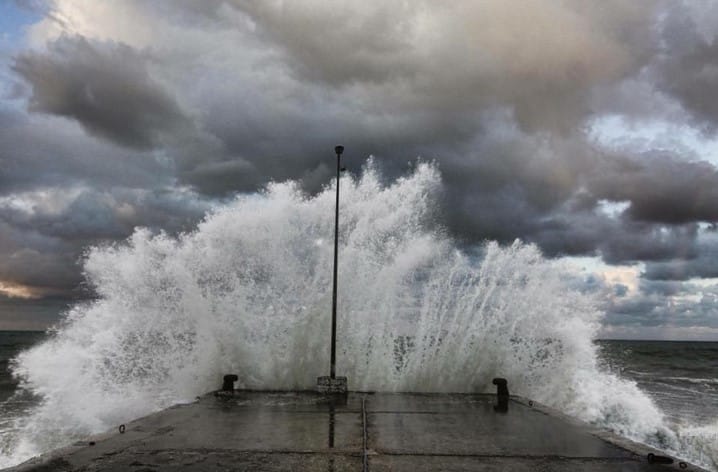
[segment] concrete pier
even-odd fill
[[[122,433],[117,429],[35,459],[9,471],[136,471],[376,471],[620,471],[703,470],[676,460],[670,464],[648,463],[648,454],[658,461],[663,453],[591,427],[552,410],[516,396],[510,397],[507,412],[496,408],[496,395],[350,393],[346,396],[326,397],[313,392],[236,392],[223,397],[209,394],[190,404],[176,406],[126,424]]]

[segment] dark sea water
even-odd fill
[[[17,380],[11,376],[10,367],[10,362],[13,357],[22,350],[31,346],[44,338],[45,334],[43,332],[21,331],[0,331],[0,402],[5,403],[11,398],[16,391],[18,384]]]
[[[639,388],[649,395],[665,415],[665,420],[672,430],[678,433],[681,446],[673,451],[683,458],[713,470],[718,470],[718,342],[617,341],[599,341],[601,356],[606,368],[622,377],[635,381]]]
[[[669,421],[676,425],[689,427],[694,426],[715,425],[718,420],[718,342],[677,342],[655,341],[599,341],[601,356],[607,368],[625,378],[631,379],[652,398],[666,415]],[[718,444],[718,430],[714,441]]]
[[[29,393],[18,388],[18,380],[11,375],[11,368],[12,358],[22,350],[42,340],[46,335],[42,332],[14,331],[0,331],[0,447],[13,435],[13,431],[17,428],[16,420],[27,412],[38,403],[39,399]]]

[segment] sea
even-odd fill
[[[346,175],[341,178],[337,347],[337,364],[352,390],[418,392],[494,392],[493,377],[507,378],[510,391],[718,472],[718,343],[639,341],[597,341],[605,315],[605,292],[592,292],[558,261],[544,257],[537,246],[519,241],[508,243],[488,242],[476,248],[466,248],[436,224],[443,184],[436,164],[419,162],[408,175],[389,183],[369,160],[360,176]],[[333,252],[335,182],[316,195],[306,196],[297,182],[272,183],[262,193],[242,196],[212,210],[194,230],[175,235],[139,228],[126,242],[87,248],[82,271],[96,297],[69,307],[49,334],[0,332],[0,467],[6,467],[88,435],[114,429],[118,425],[216,389],[223,373],[239,374],[237,388],[278,390],[311,389],[328,364]]]

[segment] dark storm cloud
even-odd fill
[[[718,10],[713,3],[691,0],[663,2],[660,18],[656,23],[656,31],[658,35],[652,57],[638,74],[624,81],[617,87],[599,88],[593,94],[592,107],[603,112],[624,114],[627,118],[664,119],[691,124],[708,133],[714,132],[718,123],[718,44],[715,33],[718,22]]]
[[[696,251],[689,257],[677,258],[660,262],[647,263],[644,278],[655,281],[679,281],[688,280],[694,278],[718,278],[718,236],[714,225],[708,229],[702,231],[696,242]]]
[[[691,278],[718,278],[718,265],[716,262],[718,256],[718,252],[714,248],[701,254],[701,256],[686,260],[680,259],[667,262],[656,263],[652,263],[647,266],[645,277],[654,280],[687,280]]]
[[[221,85],[202,97],[205,118],[202,127],[221,141],[225,157],[187,166],[182,178],[209,193],[256,189],[269,179],[303,178],[306,189],[316,190],[320,175],[327,179],[326,160],[338,139],[362,162],[371,153],[390,174],[396,175],[418,156],[439,159],[448,184],[455,178],[482,180],[483,154],[466,147],[481,135],[485,113],[504,112],[509,115],[509,125],[532,131],[575,131],[589,111],[588,91],[597,85],[610,83],[638,70],[650,49],[652,19],[643,9],[613,1],[610,8],[596,8],[589,2],[561,5],[546,1],[523,7],[525,15],[515,16],[515,9],[505,2],[458,2],[450,7],[422,1],[414,5],[375,4],[275,3],[237,0],[225,3],[244,15],[234,22],[236,41],[256,50],[258,56],[236,58],[237,50],[225,50],[224,61],[237,61],[236,87],[228,87],[225,76],[213,77],[215,66],[204,66],[205,79]],[[552,205],[538,200],[555,199],[545,191],[530,193],[534,200],[525,204]],[[541,174],[525,185],[544,185],[546,172],[529,165],[530,170]],[[216,25],[225,29],[230,15]],[[530,151],[511,161],[526,160]],[[216,3],[208,8],[216,14]]]
[[[80,253],[70,251],[59,254],[53,251],[44,253],[29,249],[24,249],[12,253],[10,257],[6,257],[3,266],[0,270],[0,278],[7,282],[32,287],[32,291],[38,295],[44,295],[56,293],[72,292],[76,290],[81,281],[79,259]],[[69,247],[64,249],[73,249]]]
[[[437,161],[445,184],[439,222],[468,247],[492,238],[506,243],[518,238],[535,242],[549,255],[599,255],[609,263],[647,262],[646,277],[679,278],[659,275],[686,262],[685,273],[707,275],[708,248],[702,242],[697,222],[718,220],[718,176],[715,166],[666,152],[606,151],[587,138],[591,121],[605,113],[685,118],[688,112],[709,121],[714,113],[710,65],[715,62],[713,42],[686,19],[683,4],[670,5],[659,0],[634,4],[620,0],[559,2],[460,1],[447,3],[419,0],[411,3],[229,0],[200,2],[120,0],[113,2],[51,0],[47,12],[53,18],[36,31],[42,46],[19,55],[15,62],[16,80],[24,83],[12,100],[27,96],[30,114],[0,106],[0,196],[20,198],[25,206],[39,193],[68,189],[63,205],[27,211],[9,204],[0,209],[0,217],[14,240],[0,247],[0,257],[27,261],[54,260],[67,271],[57,278],[77,284],[77,258],[88,243],[123,239],[138,225],[177,232],[196,222],[216,198],[258,190],[271,180],[298,179],[307,192],[316,192],[333,177],[333,145],[346,145],[345,164],[356,173],[371,154],[388,180],[406,172],[418,158]],[[631,309],[647,313],[670,293],[656,285]],[[16,282],[41,286],[48,281],[17,268],[23,276],[0,275]],[[620,299],[633,299],[627,285],[609,290]],[[612,215],[605,207],[619,203],[626,207]]]
[[[600,173],[594,176],[589,186],[598,197],[616,201],[627,201],[631,203],[628,214],[634,220],[671,224],[681,224],[697,221],[718,221],[718,169],[710,163],[688,161],[666,153],[648,153],[631,158],[616,158],[600,169]]]
[[[123,44],[90,42],[80,37],[62,37],[49,45],[48,53],[24,53],[17,58],[14,68],[33,87],[30,109],[75,119],[91,133],[99,135],[126,146],[142,149],[147,149],[160,145],[164,133],[182,133],[189,123],[176,102],[149,74],[146,65],[147,58]]]
[[[367,5],[347,2],[332,4],[311,1],[294,3],[235,0],[233,4],[253,20],[262,34],[286,51],[289,63],[300,76],[338,86],[365,85],[370,92],[380,92],[394,107],[415,112],[430,109],[452,113],[457,111],[510,103],[520,124],[531,129],[566,129],[575,127],[575,119],[588,111],[585,103],[586,91],[597,84],[613,81],[635,70],[650,48],[652,18],[644,12],[652,2],[638,8],[624,2],[604,2],[599,6],[591,2],[558,3],[548,1],[520,2],[521,15],[516,15],[516,5],[501,1],[438,3],[426,1]],[[374,106],[384,107],[386,103],[377,102]],[[372,108],[372,103],[362,103],[364,107]]]
[[[454,233],[470,242],[487,238],[508,242],[518,237],[536,242],[550,255],[600,254],[607,262],[618,263],[642,260],[654,261],[695,257],[699,249],[696,245],[697,221],[710,221],[718,217],[718,174],[711,164],[681,160],[675,156],[661,154],[628,156],[597,151],[581,140],[571,139],[546,141],[511,128],[509,123],[490,122],[488,131],[467,147],[465,153],[442,153],[440,164],[447,187],[446,218]],[[600,201],[624,203],[629,207],[620,214],[610,216],[601,211]]]
[[[682,224],[714,218],[712,175],[701,174],[707,168],[677,160],[653,171],[649,157],[599,156],[579,134],[561,135],[590,115],[587,91],[638,72],[655,51],[651,17],[643,10],[616,3],[600,10],[582,3],[554,10],[555,5],[533,5],[522,18],[505,18],[507,5],[496,2],[433,8],[429,26],[436,26],[460,12],[467,22],[454,24],[456,32],[421,50],[422,33],[416,27],[417,10],[396,4],[373,8],[345,5],[328,7],[240,1],[230,3],[250,17],[269,44],[278,45],[293,74],[304,82],[296,91],[304,106],[264,101],[261,84],[250,115],[235,113],[249,104],[243,98],[223,100],[213,104],[205,127],[221,140],[228,152],[244,157],[240,160],[200,165],[185,176],[204,190],[258,187],[267,178],[329,177],[325,164],[334,139],[340,139],[348,148],[347,162],[373,154],[390,175],[400,174],[417,155],[438,160],[446,186],[446,222],[457,236],[470,243],[488,238],[509,241],[517,237],[539,242],[550,254],[588,254],[598,251],[613,262],[643,259],[662,260],[692,251],[692,234]],[[611,222],[595,211],[596,202],[601,199],[632,202],[624,222]],[[537,31],[536,44],[527,44],[527,36],[502,37],[512,31],[542,23],[546,11],[556,12],[550,21],[563,24]],[[596,35],[580,35],[580,49],[565,41],[583,21],[612,27]],[[589,186],[583,212],[567,207],[578,200],[583,186]],[[626,184],[626,167],[638,166],[639,185]],[[483,54],[466,55],[469,40],[482,45]],[[501,33],[483,24],[490,19],[503,18]],[[360,90],[363,101],[352,100]],[[619,178],[624,186],[608,184]],[[695,205],[695,198],[703,198],[704,204]],[[542,50],[529,55],[534,45]],[[701,175],[697,185],[689,179]],[[687,175],[678,183],[673,176]],[[304,187],[316,191],[316,183]]]
[[[539,244],[548,255],[582,255],[591,254],[600,255],[605,262],[613,264],[632,263],[639,261],[663,261],[675,258],[695,257],[698,251],[696,244],[696,226],[692,224],[679,226],[666,226],[634,222],[627,218],[616,218],[598,214],[594,211],[550,216],[538,226],[534,234],[529,235],[528,239]]]
[[[129,150],[95,138],[86,136],[76,124],[53,116],[37,116],[29,117],[19,112],[0,108],[0,196],[10,193],[21,192],[48,187],[84,185],[94,185],[102,187],[119,186],[136,186],[141,188],[168,185],[172,180],[166,164],[160,157],[151,153]]]
[[[81,266],[80,261],[87,246],[124,239],[131,235],[136,227],[147,227],[157,232],[162,230],[173,233],[192,229],[211,207],[213,203],[188,190],[172,189],[148,191],[128,188],[116,187],[111,189],[95,190],[85,189],[68,198],[56,190],[54,195],[24,195],[25,203],[35,201],[31,208],[17,209],[0,200],[0,259],[4,260],[0,268],[0,282],[29,287],[34,295],[40,295],[69,293],[75,296],[88,296],[89,292],[82,288]]]
[[[619,226],[615,231],[605,234],[606,240],[599,245],[603,258],[606,262],[615,264],[627,262],[646,261],[659,261],[679,257],[694,257],[697,250],[695,243],[696,231],[695,225],[673,226],[663,226],[638,224],[629,222]]]
[[[39,232],[15,227],[0,217],[0,256],[3,262],[0,266],[0,282],[31,287],[33,292],[38,295],[68,291],[72,291],[81,281],[80,272],[77,260],[81,252],[80,248],[56,238],[49,237]]]
[[[698,119],[708,124],[713,130],[718,124],[718,43],[712,32],[701,33],[695,19],[687,9],[683,8],[681,4],[672,5],[664,21],[663,32],[664,46],[661,57],[655,66],[655,74],[659,88],[679,100],[682,105]]]

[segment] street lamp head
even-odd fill
[[[335,147],[335,152],[339,157],[343,152],[344,150],[344,146],[339,145]]]

